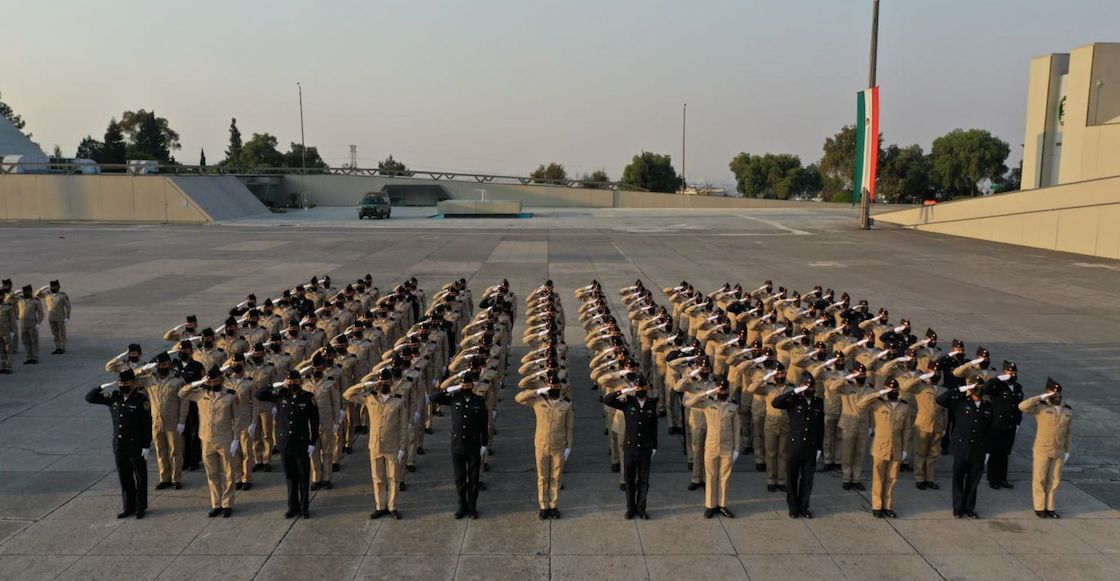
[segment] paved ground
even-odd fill
[[[0,579],[184,578],[465,579],[825,578],[992,579],[1002,578],[1113,579],[1120,557],[1120,443],[1114,434],[1120,415],[1120,263],[898,230],[854,232],[850,210],[823,207],[819,210],[718,211],[584,210],[542,211],[530,220],[430,220],[431,209],[397,209],[392,221],[356,221],[348,209],[322,209],[205,227],[81,225],[0,226],[0,247],[6,248],[2,274],[38,285],[58,276],[75,301],[70,352],[0,379]],[[781,496],[769,493],[747,457],[732,478],[734,520],[701,518],[702,492],[688,492],[682,450],[664,443],[655,461],[648,522],[622,520],[623,499],[610,470],[593,390],[576,373],[577,440],[565,478],[562,521],[536,520],[530,413],[514,405],[508,389],[499,410],[500,430],[477,521],[455,521],[444,417],[401,498],[402,522],[371,521],[368,460],[360,451],[346,458],[335,489],[314,496],[311,520],[284,521],[281,472],[258,474],[253,491],[238,494],[233,519],[207,519],[203,475],[187,472],[183,491],[154,493],[148,519],[115,521],[119,505],[105,409],[85,404],[81,395],[93,384],[108,380],[101,365],[133,340],[156,350],[160,333],[190,312],[212,322],[247,293],[272,294],[318,273],[343,281],[368,273],[384,286],[413,274],[428,288],[463,275],[477,289],[507,276],[520,295],[551,276],[574,311],[571,290],[595,278],[616,289],[638,278],[660,287],[686,280],[707,289],[729,281],[755,285],[767,278],[801,289],[817,283],[852,293],[939,332],[1019,362],[1027,392],[1037,392],[1048,374],[1062,380],[1077,417],[1073,457],[1060,496],[1061,521],[1040,521],[1030,512],[1028,456],[1034,425],[1027,419],[1012,465],[1013,491],[980,490],[980,521],[951,519],[946,462],[942,463],[942,491],[917,491],[906,474],[897,489],[898,521],[873,520],[865,494],[841,491],[835,475],[820,475],[814,493],[815,520],[788,520]],[[574,370],[586,369],[586,353],[575,350]],[[569,328],[569,344],[577,345],[580,333]]]

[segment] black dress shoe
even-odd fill
[[[801,511],[801,516],[804,518],[808,519],[812,519],[814,514],[810,511],[806,509],[806,510]]]
[[[232,512],[232,508],[223,508],[221,512],[222,518],[227,518],[231,516]]]
[[[454,513],[454,518],[457,520],[463,519],[466,514],[466,510],[460,509]]]
[[[720,515],[726,518],[734,518],[734,514],[726,507],[718,507],[718,511]]]
[[[1061,518],[1061,517],[1057,512],[1053,511],[1046,511],[1047,516],[1050,518],[1057,519]]]
[[[900,465],[900,471],[905,472],[912,472],[913,470],[912,466],[908,463],[904,463]]]
[[[1038,518],[1049,518],[1049,516],[1048,511],[1036,510],[1034,512]]]
[[[136,511],[136,513],[135,518],[139,520],[140,519],[142,519],[145,515],[146,511],[145,509],[141,509]]]
[[[301,512],[301,517],[304,519],[308,519],[310,518],[310,514],[308,510],[305,510]]]
[[[626,486],[625,483],[620,483],[619,485],[619,489],[620,491],[624,491],[626,490]]]
[[[270,472],[272,471],[272,467],[271,464],[267,463],[263,465],[263,468],[265,472]]]
[[[256,463],[252,466],[251,470],[252,472],[256,472],[260,471],[261,467],[261,463]]]
[[[800,518],[801,516],[799,512],[795,511],[790,511],[789,514],[789,518],[794,518],[792,519]]]
[[[852,487],[852,483],[848,482],[844,482],[843,484],[842,482],[842,490],[850,490],[854,487]]]
[[[216,517],[222,513],[222,509],[220,508],[214,508],[208,512],[208,518],[212,518]]]
[[[66,352],[66,350],[64,349],[59,349],[59,354],[65,354]]]
[[[134,515],[136,513],[132,510],[127,510],[123,512],[118,514],[117,517],[118,519],[122,519],[130,517]]]
[[[779,484],[780,485],[776,485],[776,489],[781,492],[786,492],[787,490],[785,485]]]
[[[337,472],[341,471],[341,464],[336,462],[337,463],[332,463],[332,472]]]
[[[687,469],[690,471],[692,471],[694,467],[694,463],[692,462],[687,462]]]
[[[539,520],[545,520],[549,518],[550,516],[550,511],[547,509],[540,509],[538,514]]]
[[[916,485],[917,489],[922,490],[926,490],[928,486],[926,482],[922,481],[916,483]]]
[[[430,427],[425,427],[424,430],[425,434],[431,435],[434,434],[434,429]]]
[[[895,519],[893,518],[897,518],[897,514],[892,510],[890,509],[883,510],[884,517]]]
[[[320,482],[312,482],[309,487],[310,492],[311,491],[315,491],[319,490],[322,486]]]
[[[407,486],[405,482],[403,482],[403,481],[399,483],[399,489],[400,491],[404,491],[407,490]]]
[[[480,517],[477,511],[473,509],[469,511],[469,516],[472,520],[476,520]]]
[[[252,487],[252,483],[250,482],[244,482],[242,486],[242,490],[247,491],[251,489]]]
[[[242,490],[243,488],[243,483],[241,482],[236,482],[235,485],[235,490]]]
[[[872,513],[875,519],[876,518],[884,518],[884,515],[882,510],[873,510]]]
[[[620,472],[620,463],[612,463],[611,467],[611,471],[616,473]]]
[[[703,514],[705,519],[712,519],[715,514],[716,510],[713,508],[706,508]]]
[[[852,483],[853,488],[854,488],[861,491],[865,491],[866,489],[862,482],[856,482]]]
[[[687,487],[689,491],[693,491],[703,486],[699,483],[694,482],[690,482]]]
[[[768,484],[767,487],[767,491],[772,493],[777,491],[777,486],[772,484]]]
[[[938,490],[940,487],[933,481],[927,481],[926,484],[928,488],[934,490]]]
[[[1001,488],[1001,484],[996,482],[989,482],[990,489],[997,490]]]
[[[333,489],[333,485],[331,481],[325,481],[322,486],[322,488],[327,489]]]
[[[561,515],[560,511],[556,508],[552,508],[551,510],[550,508],[550,517],[554,519],[560,519]]]
[[[401,520],[402,516],[401,513],[394,509],[393,510],[389,510],[389,514],[393,519],[397,520]]]
[[[172,485],[175,490],[181,490],[182,488],[182,484],[178,482],[176,482],[172,484]]]
[[[833,468],[832,468],[831,464],[825,463],[821,466],[819,472],[823,473],[832,471]]]
[[[1012,484],[1005,480],[1000,482],[1000,486],[1004,488],[1011,489],[1015,488]]]
[[[423,447],[418,447],[416,453],[418,455],[424,455],[425,452],[424,451]]]
[[[348,455],[353,453],[353,448],[349,446],[344,446],[343,450],[345,454],[349,454]]]
[[[387,514],[387,510],[378,509],[374,511],[374,512],[370,514],[370,519],[379,519]]]
[[[284,513],[284,518],[286,519],[290,519],[294,517],[298,514],[298,511],[293,510],[289,510]],[[371,517],[372,519],[372,514]]]
[[[629,510],[625,512],[624,517],[626,520],[630,520],[634,518],[635,514],[635,512],[633,511],[629,511]]]
[[[957,519],[960,519],[964,517],[964,513],[960,512],[953,512],[953,517]]]
[[[171,485],[170,483],[166,482],[161,482],[155,486],[156,491],[157,490],[162,490],[170,487]]]
[[[755,463],[755,468],[757,472],[762,472],[766,470],[766,464],[764,463]]]
[[[485,481],[479,481],[478,486],[479,491],[483,491],[487,490],[487,486]]]
[[[482,468],[484,473],[485,472],[489,472],[490,470],[490,466],[488,463],[484,462]]]
[[[638,513],[638,517],[642,520],[649,520],[649,516],[645,511],[641,511]]]
[[[969,518],[972,519],[977,519],[979,518],[978,514],[973,511],[966,511],[965,515]]]

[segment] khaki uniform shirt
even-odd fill
[[[205,444],[217,447],[229,447],[240,427],[237,422],[237,410],[238,396],[230,390],[225,389],[215,392],[203,385],[193,389],[189,383],[179,389],[179,397],[185,401],[196,401],[199,414],[199,438]]]
[[[1062,457],[1071,450],[1071,437],[1072,409],[1065,404],[1055,405],[1043,403],[1039,397],[1035,396],[1027,399],[1020,403],[1019,407],[1022,412],[1034,416],[1037,423],[1037,431],[1033,446],[1033,455],[1054,459]]]
[[[574,410],[571,402],[565,398],[553,400],[540,396],[534,391],[523,390],[516,395],[515,400],[519,404],[529,406],[533,409],[536,420],[534,442],[536,450],[557,453],[572,447],[574,440],[573,430],[574,426]]]
[[[902,433],[909,414],[908,405],[902,401],[890,402],[881,398],[877,392],[870,392],[860,398],[856,406],[859,411],[870,410],[874,423],[874,437],[871,449],[872,457],[881,460],[901,461],[903,449],[903,442]]]

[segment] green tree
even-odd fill
[[[1021,188],[1021,179],[1022,169],[1021,165],[1011,169],[1008,173],[995,183],[996,187],[995,193],[1002,193],[1014,191],[1019,191]]]
[[[304,167],[304,157],[300,154],[304,151],[301,144],[290,142],[290,147],[288,152],[284,154],[283,163],[285,167],[294,168],[299,168]],[[324,169],[328,167],[318,152],[316,147],[311,146],[306,149],[306,166],[307,170]]]
[[[562,164],[551,162],[546,167],[543,163],[535,170],[530,173],[530,177],[533,178],[533,182],[540,183],[551,183],[564,182],[567,178],[566,170]]]
[[[823,146],[823,155],[819,163],[819,167],[823,182],[823,189],[826,196],[830,197],[838,191],[852,190],[855,171],[857,131],[855,125],[846,125],[834,136],[827,138]],[[880,132],[879,139],[879,158],[882,159],[884,152],[882,148],[883,138]]]
[[[75,157],[81,159],[89,159],[100,163],[104,146],[102,142],[98,141],[91,136],[87,135],[79,144],[76,150]]]
[[[226,152],[226,158],[220,165],[239,166],[241,163],[241,154],[243,145],[241,134],[237,125],[236,118],[232,118],[229,130],[229,144]]]
[[[276,137],[267,133],[255,133],[242,147],[238,166],[249,169],[266,168],[276,168],[284,166],[284,156],[277,148],[278,141]]]
[[[919,145],[904,147],[892,144],[886,148],[880,161],[876,188],[877,198],[887,203],[915,203],[932,197],[931,168],[930,160]]]
[[[0,116],[6,119],[18,130],[22,131],[25,127],[26,123],[20,115],[16,114],[12,108],[7,104],[0,100]],[[32,139],[32,133],[26,131],[25,135],[28,139]]]
[[[403,163],[397,160],[390,154],[385,160],[378,162],[378,171],[384,175],[409,175],[407,166]]]
[[[605,183],[611,181],[607,173],[602,169],[593,171],[589,174],[584,172],[578,179],[583,182],[603,182],[601,183],[585,183],[581,184],[581,187],[593,189],[605,189],[609,187]]]
[[[206,163],[206,158],[204,149],[203,147],[200,151],[199,165],[201,168],[205,168],[207,164]]]
[[[104,135],[101,152],[101,157],[98,161],[103,164],[126,164],[127,160],[126,152],[127,146],[121,125],[115,118],[111,118]]]
[[[165,163],[174,163],[171,152],[180,149],[179,134],[170,128],[167,119],[157,116],[155,111],[148,111],[141,109],[137,111],[124,111],[120,124],[123,134],[129,139],[126,154],[129,159],[153,159]]]
[[[623,185],[655,192],[675,192],[681,187],[681,180],[677,175],[671,161],[671,156],[667,154],[660,154],[644,151],[633,157],[631,162],[624,168],[621,181]]]
[[[955,129],[947,134],[934,140],[931,151],[932,177],[934,185],[950,196],[976,196],[979,192],[978,185],[983,180],[996,181],[1008,171],[1005,163],[1010,151],[1009,144],[985,130],[974,129],[968,130]]]
[[[791,154],[773,154],[755,155],[740,153],[729,164],[731,170],[736,177],[738,191],[748,197],[786,199],[815,195],[820,189],[820,173],[815,165],[808,168],[803,168],[799,157]]]

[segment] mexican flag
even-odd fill
[[[877,86],[857,93],[857,120],[856,159],[852,201],[854,205],[860,201],[862,192],[866,190],[870,195],[870,201],[874,201],[878,159],[879,142],[879,88]]]

